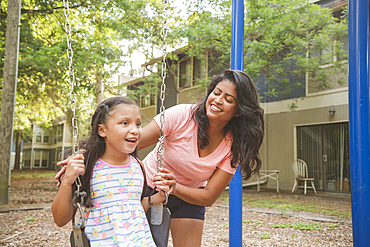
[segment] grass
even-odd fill
[[[57,171],[47,171],[49,172],[39,173],[35,173],[37,172],[32,173],[24,172],[26,173],[16,172],[17,173],[12,172],[11,177],[14,178],[39,178],[50,177],[54,177],[56,175]]]
[[[307,230],[311,231],[316,230],[320,230],[322,229],[322,225],[320,225],[315,222],[311,223],[305,222],[299,222],[295,224],[288,224],[284,223],[280,224],[275,223],[270,225],[271,227],[278,228],[286,228],[291,227],[300,230]],[[339,225],[337,224],[331,224],[327,230],[331,230],[335,227]]]
[[[340,224],[337,223],[327,223],[327,226],[330,227],[325,230],[330,231],[332,230]]]
[[[28,222],[34,221],[38,221],[38,219],[36,218],[31,217],[24,219]]]
[[[275,228],[289,228],[287,227],[291,226],[286,223],[279,224],[276,223],[269,225]]]
[[[258,234],[261,239],[270,239],[270,234],[264,233],[260,234]]]
[[[244,223],[251,223],[252,221],[252,219],[249,219],[249,218],[241,221]]]
[[[315,224],[317,223],[315,222],[311,223],[305,222],[299,222],[293,225],[291,225],[291,227],[296,229],[303,230],[310,230],[308,231],[316,230],[320,230],[322,229],[322,225]]]
[[[349,219],[352,217],[351,212],[341,211],[333,207],[320,205],[320,203],[314,200],[309,201],[305,200],[305,202],[300,201],[297,195],[294,195],[294,197],[283,197],[280,195],[273,195],[273,196],[258,198],[253,197],[249,199],[244,199],[242,204],[248,204],[252,207],[255,207],[271,209],[275,209],[279,211],[284,215],[287,216],[286,212],[292,211],[299,212],[306,212],[317,213],[325,215],[334,216]],[[221,194],[217,202],[225,205],[229,205],[229,191],[226,191]],[[336,205],[336,202],[333,202],[333,205]]]
[[[271,198],[269,199],[250,199],[244,200],[244,203],[248,203],[250,206],[255,207],[272,209],[276,209],[284,214],[288,211],[294,211],[298,212],[301,211],[314,213],[318,213],[332,216],[336,216],[344,218],[351,218],[351,214],[347,212],[341,212],[334,208],[331,208],[320,205],[315,204],[311,204],[299,202],[292,202],[286,203],[286,200],[279,198]]]

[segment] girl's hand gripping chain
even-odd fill
[[[64,173],[63,178],[63,182],[64,184],[73,185],[73,184],[79,175],[84,175],[85,171],[84,158],[82,154],[76,154],[76,155],[69,156],[67,160],[67,165],[65,165],[62,169],[56,176],[56,177],[60,177],[57,175],[60,174],[60,175]]]
[[[58,162],[57,165],[58,166],[62,166],[61,170],[56,174],[54,178],[59,180],[58,181],[57,187],[60,187],[62,179],[65,177],[65,173],[68,163],[70,160],[75,158],[75,155],[71,155],[66,159]],[[85,151],[84,149],[80,149],[78,153],[82,155]],[[82,173],[81,175],[83,175]]]

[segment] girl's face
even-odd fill
[[[226,80],[222,80],[222,81],[218,83],[212,92],[210,93],[206,102],[206,108],[207,116],[210,121],[214,120],[223,123],[227,124],[234,116],[238,117],[240,114],[238,110],[237,102],[237,98],[236,87],[234,83]]]
[[[105,138],[106,148],[106,152],[115,152],[115,154],[128,154],[133,152],[142,136],[141,119],[141,115],[139,110],[137,106],[124,104],[119,104],[111,111],[110,116],[106,124],[99,124],[98,132],[101,137]]]

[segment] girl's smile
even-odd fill
[[[109,158],[116,157],[122,159],[122,155],[125,156],[135,151],[135,149],[142,135],[141,120],[141,115],[138,107],[134,105],[119,104],[109,114],[110,116],[106,124],[100,124],[98,132],[100,136],[105,139],[106,147],[105,151],[104,156]]]

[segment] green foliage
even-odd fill
[[[297,202],[293,202],[287,203],[284,199],[280,198],[270,198],[268,199],[254,199],[244,200],[244,202],[249,204],[250,206],[254,207],[269,208],[276,209],[280,211],[284,214],[288,211],[295,211],[297,212],[302,211],[322,214],[334,216],[338,216],[344,218],[349,218],[351,217],[349,213],[345,212],[338,211],[337,209],[323,206],[315,204],[310,204]]]
[[[39,220],[36,218],[31,217],[24,219],[28,222],[37,221]]]
[[[340,224],[337,223],[327,223],[327,226],[330,227],[325,230],[330,231],[332,230]]]
[[[96,96],[100,93],[102,88],[109,92],[113,87],[111,77],[123,63],[125,57],[130,57],[132,50],[147,46],[142,42],[154,40],[161,35],[159,29],[153,27],[162,22],[161,13],[163,6],[161,1],[157,0],[143,1],[101,1],[91,0],[93,1],[69,2],[69,20],[71,30],[73,57],[73,70],[75,77],[75,88],[77,107],[77,117],[81,136],[87,136],[91,117],[96,105]],[[24,132],[34,123],[47,127],[51,126],[54,120],[66,115],[70,118],[71,114],[70,105],[70,86],[68,74],[69,62],[67,56],[67,47],[63,1],[55,1],[51,0],[43,1],[38,0],[32,1],[22,1],[19,60],[17,91],[15,110],[15,130]],[[0,8],[0,37],[0,55],[4,58],[7,9],[7,1],[1,1]],[[123,53],[125,45],[133,40],[137,41],[127,54]],[[0,60],[0,77],[3,78],[3,60]],[[2,88],[2,79],[0,85],[0,92]]]
[[[284,1],[280,0],[260,0],[258,1],[246,1],[245,6],[244,69],[265,92],[261,97],[276,97],[290,93],[293,89],[304,85],[302,75],[309,75],[323,90],[333,87],[328,79],[332,73],[341,74],[346,68],[343,64],[347,57],[338,40],[347,34],[347,8],[343,12],[343,18],[339,20],[333,17],[329,10],[303,0]],[[107,95],[114,94],[115,86],[111,79],[113,74],[117,73],[119,67],[133,60],[133,52],[140,52],[149,60],[155,57],[154,51],[161,48],[163,41],[162,29],[163,17],[163,2],[158,0],[142,0],[136,1],[124,0],[104,1],[90,0],[92,1],[70,2],[69,18],[71,29],[76,99],[80,136],[88,135],[90,118],[97,104],[95,99],[103,87]],[[15,116],[15,130],[23,132],[29,131],[29,127],[34,123],[48,127],[57,119],[64,115],[71,116],[70,104],[67,49],[63,1],[46,0],[22,1],[19,62]],[[201,59],[207,53],[210,70],[207,77],[196,82],[202,92],[212,76],[229,67],[230,61],[231,31],[231,1],[225,0],[187,2],[186,17],[181,16],[170,6],[168,13],[169,18],[167,43],[171,47],[187,44],[185,50],[188,57],[195,56]],[[7,9],[7,1],[0,1],[0,56],[4,58]],[[158,86],[161,80],[160,76],[154,71],[138,89],[146,94],[154,91],[158,92]],[[173,77],[177,76],[177,62],[168,66],[168,71]],[[326,56],[313,56],[319,51],[332,49]],[[176,62],[180,59],[177,55],[169,53],[168,57]],[[330,69],[322,69],[322,64],[330,61]],[[138,94],[135,92],[127,95],[139,101]],[[3,60],[0,60],[0,77],[3,77]],[[293,102],[290,107],[293,111],[297,105]],[[346,81],[342,78],[338,78],[340,84]],[[333,54],[339,59],[332,60]],[[143,71],[132,71],[137,74]]]
[[[273,98],[289,94],[294,88],[304,87],[305,83],[304,76],[308,75],[319,84],[321,88],[331,88],[332,86],[328,79],[334,73],[338,74],[346,72],[346,68],[342,66],[347,56],[338,40],[347,34],[347,10],[343,11],[342,20],[335,19],[328,8],[322,8],[318,5],[302,0],[285,1],[281,0],[261,0],[257,1],[245,1],[246,12],[245,19],[244,50],[244,71],[251,76],[259,87],[265,91],[264,96]],[[183,37],[188,43],[187,56],[198,56],[208,51],[210,62],[215,71],[210,71],[211,76],[217,71],[229,68],[231,39],[231,1],[206,1],[216,11],[212,12],[201,6],[189,10],[189,17],[172,32],[176,36]],[[315,56],[316,52],[331,50],[327,55]],[[322,69],[323,63],[330,63],[330,69]],[[338,80],[344,82],[343,78]]]
[[[55,176],[55,171],[53,171],[49,173],[32,174],[12,174],[11,176],[14,178],[28,178],[32,177],[36,178],[53,177]]]
[[[252,221],[252,219],[243,219],[242,222],[245,223],[251,223]]]
[[[303,222],[299,222],[293,225],[290,226],[296,229],[303,230],[310,230],[308,231],[316,230],[320,230],[322,229],[322,225],[319,225],[314,222],[313,223]]]
[[[264,233],[260,234],[258,234],[261,239],[270,239],[270,234]]]
[[[290,226],[291,225],[289,225],[286,223],[279,224],[276,223],[269,225],[275,228],[286,228]]]

